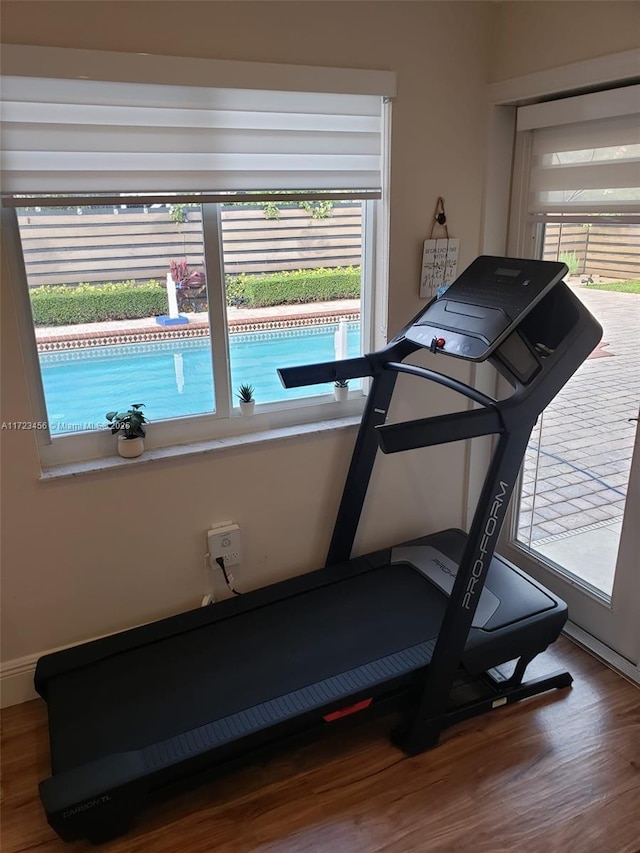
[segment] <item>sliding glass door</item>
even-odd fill
[[[513,502],[510,524],[503,533],[503,552],[564,598],[570,606],[570,621],[636,667],[640,656],[640,443],[637,424],[640,393],[640,125],[637,114],[602,116],[605,93],[597,93],[596,104],[587,96],[520,109],[517,172],[523,178],[515,189],[510,253],[564,261],[569,268],[567,283],[603,326],[603,340],[541,416],[532,434],[521,475],[520,492]],[[581,118],[593,108],[594,120],[573,122],[574,109]],[[612,94],[608,112],[619,110],[619,102]]]

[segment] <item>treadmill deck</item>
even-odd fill
[[[117,654],[52,679],[47,690],[53,774],[59,773],[115,753],[139,750],[218,721],[252,709],[267,722],[269,704],[286,697],[301,709],[330,701],[394,676],[413,672],[428,663],[447,600],[430,582],[407,564],[382,567],[338,582],[332,583],[182,634],[131,649],[124,656]]]
[[[362,698],[417,684],[432,655],[449,596],[424,570],[435,554],[442,568],[459,563],[467,536],[462,531],[448,530],[286,581],[207,608],[202,608],[41,659],[48,706],[52,776],[45,784],[48,789],[59,775],[84,775],[90,766],[127,758],[146,772],[236,741],[308,713],[338,709]],[[464,665],[476,674],[531,651],[536,654],[556,638],[566,618],[566,606],[528,576],[496,556],[489,567],[486,590],[500,605],[482,625],[471,629],[463,657]]]

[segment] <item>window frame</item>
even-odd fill
[[[292,400],[258,404],[252,418],[241,417],[237,406],[233,405],[229,352],[229,329],[227,323],[223,257],[221,207],[220,202],[203,202],[202,207],[203,254],[207,277],[209,336],[212,354],[215,412],[156,420],[148,430],[145,443],[148,450],[223,439],[246,440],[247,435],[360,415],[364,408],[367,386],[364,380],[359,391],[351,391],[347,402],[337,403],[329,392]],[[47,410],[30,302],[16,208],[2,207],[2,226],[5,237],[29,392],[32,422],[47,425]],[[380,285],[380,246],[385,233],[384,197],[377,200],[366,198],[362,200],[361,350],[366,352],[386,342],[382,334],[386,327],[386,318],[379,315],[380,307],[386,308],[386,275]],[[108,429],[83,431],[52,435],[46,426],[36,430],[39,456],[43,469],[78,462],[114,457],[114,443]],[[298,194],[295,199],[304,200],[304,194]],[[167,204],[173,199],[166,195]]]
[[[361,301],[361,331],[364,351],[386,344],[389,266],[390,212],[389,195],[390,169],[391,112],[396,90],[396,73],[387,70],[339,68],[238,61],[25,45],[6,45],[2,55],[2,72],[6,75],[70,80],[82,79],[120,83],[169,85],[291,92],[374,96],[381,99],[380,130],[381,151],[379,160],[381,193],[376,201],[362,200],[369,209],[362,226],[363,278]],[[239,418],[228,400],[226,407],[218,404],[216,413],[177,418],[154,422],[145,443],[149,449],[236,437],[239,443],[248,433],[265,432],[341,418],[346,424],[363,410],[368,383],[363,379],[361,392],[352,392],[351,400],[338,404],[329,393],[281,404],[261,404],[252,418]],[[0,205],[0,214],[28,388],[30,413],[35,423],[46,422],[46,406],[22,250],[14,199]],[[113,439],[108,429],[92,432],[80,432],[52,437],[47,429],[37,429],[36,438],[41,465],[45,469],[76,461],[114,458]],[[207,236],[208,277],[217,268],[222,279],[220,230],[216,239]],[[211,325],[211,341],[218,335],[225,308],[221,290],[215,323]],[[219,357],[214,362],[214,369],[221,370]]]

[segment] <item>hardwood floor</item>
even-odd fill
[[[638,853],[640,849],[640,691],[564,638],[544,656],[546,670],[567,666],[576,679],[572,688],[501,709],[448,730],[437,748],[416,758],[406,758],[387,741],[388,721],[378,721],[312,744],[210,783],[147,809],[129,834],[101,848],[106,853],[206,853],[363,853],[482,852],[569,853]],[[86,842],[62,843],[47,825],[38,801],[37,782],[49,774],[45,704],[39,700],[3,712],[2,758],[3,788],[2,853],[92,850]]]

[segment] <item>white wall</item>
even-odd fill
[[[236,583],[244,589],[322,565],[355,433],[292,439],[267,446],[247,448],[55,482],[41,482],[33,434],[3,432],[3,661],[10,661],[196,606],[203,592],[202,556],[209,523],[231,519],[243,525],[246,558]],[[350,3],[54,2],[9,3],[3,4],[3,40],[9,42],[292,63],[390,69],[398,72],[398,95],[393,116],[390,330],[395,330],[421,307],[417,294],[421,248],[438,194],[446,198],[452,233],[461,238],[463,265],[478,254],[484,153],[488,8],[482,3]],[[366,549],[463,521],[464,448],[456,447],[381,459],[357,547]],[[3,419],[29,419],[29,407],[14,314],[3,279]],[[422,410],[442,411],[453,395],[435,391]],[[411,408],[411,396],[404,394],[403,410]],[[136,513],[126,509],[134,498]]]
[[[640,47],[640,3],[636,0],[537,0],[533,2],[519,2],[508,0],[495,6],[489,72],[490,83],[633,49]]]
[[[417,291],[421,247],[438,195],[445,196],[451,234],[461,238],[461,267],[473,260],[480,248],[486,125],[485,83],[584,58],[604,28],[605,8],[621,10],[621,26],[607,29],[606,51],[629,49],[627,3],[340,2],[119,2],[24,2],[4,0],[2,36],[5,42],[317,65],[390,69],[398,73],[398,95],[393,110],[390,333],[420,308]],[[211,522],[231,519],[243,525],[246,557],[236,583],[243,588],[257,586],[322,564],[355,433],[290,439],[277,444],[232,450],[184,461],[164,461],[134,469],[100,473],[54,482],[41,482],[34,439],[31,433],[2,432],[2,660],[8,662],[195,606],[203,591],[202,559],[206,529]],[[364,550],[463,521],[465,457],[463,444],[380,459],[357,548]],[[31,417],[14,312],[2,267],[2,420],[27,420]],[[395,417],[403,417],[416,408],[436,414],[453,404],[450,392],[435,389],[418,407],[410,392],[410,379],[402,376]],[[553,35],[552,46],[540,52],[536,22],[555,21],[550,5],[573,7],[571,41]],[[126,510],[133,497],[137,512]],[[599,7],[587,15],[580,7]],[[461,363],[457,376],[468,377]]]

